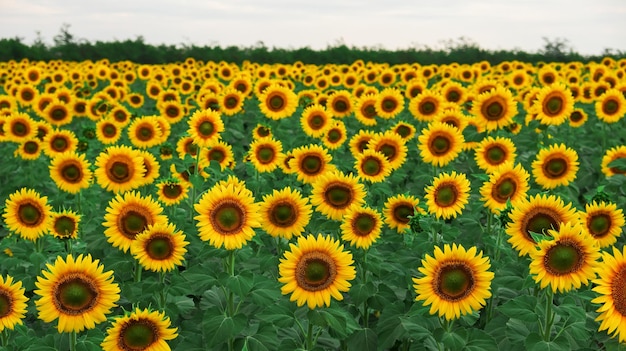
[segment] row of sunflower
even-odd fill
[[[570,349],[615,345],[626,340],[622,319],[626,314],[622,290],[625,262],[622,239],[626,142],[622,133],[626,111],[626,61],[607,58],[600,62],[531,64],[516,62],[437,65],[391,65],[357,61],[353,65],[262,64],[195,61],[158,66],[118,62],[0,62],[0,144],[3,148],[0,193],[4,198],[0,292],[0,324],[3,346],[24,349],[41,346],[114,350],[200,349],[340,349],[541,348],[557,346]],[[594,330],[607,330],[616,340]]]

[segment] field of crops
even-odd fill
[[[535,65],[519,62],[436,65],[371,63],[359,60],[350,65],[275,64],[204,62],[192,59],[168,65],[144,65],[127,62],[10,61],[0,63],[0,349],[11,350],[493,350],[617,350],[626,340],[626,252],[623,234],[626,200],[626,60],[606,58],[599,62],[543,63]]]

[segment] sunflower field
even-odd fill
[[[626,188],[626,59],[605,58],[596,62],[478,62],[474,64],[385,64],[357,60],[350,64],[263,64],[246,61],[241,64],[190,59],[172,64],[136,64],[129,61],[11,61],[0,63],[0,350],[251,350],[619,350],[626,341],[626,252],[623,235]]]

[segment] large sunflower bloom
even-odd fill
[[[259,205],[254,202],[254,197],[251,191],[246,188],[243,183],[235,182],[224,182],[217,184],[203,195],[199,202],[193,206],[198,214],[195,218],[198,222],[199,236],[204,241],[208,241],[213,246],[220,249],[223,245],[227,250],[239,249],[256,235],[253,228],[260,227]]]
[[[517,104],[510,90],[499,85],[494,89],[492,89],[477,96],[472,103],[471,113],[477,118],[487,131],[499,129],[504,127],[512,123],[514,118],[517,114]]]
[[[375,183],[384,181],[391,173],[392,169],[390,163],[383,153],[374,150],[366,149],[361,153],[357,154],[354,166],[360,179],[366,180]]]
[[[130,249],[131,253],[139,262],[143,268],[149,270],[157,272],[164,272],[173,270],[177,266],[182,265],[184,259],[184,255],[187,251],[185,247],[190,243],[185,241],[185,236],[181,231],[177,231],[173,224],[165,223],[157,223],[147,227],[144,231],[137,235],[132,242]]]
[[[600,295],[590,302],[602,305],[596,310],[599,314],[595,321],[601,321],[599,331],[605,330],[614,337],[617,337],[620,343],[626,342],[626,295],[624,292],[624,286],[626,286],[626,247],[623,247],[621,252],[613,245],[613,253],[603,252],[602,260],[597,270],[598,279],[592,280],[595,286],[592,290]]]
[[[511,139],[502,137],[493,137],[489,136],[481,141],[477,146],[475,150],[475,159],[478,167],[484,170],[488,173],[496,172],[499,166],[507,162],[514,162],[516,155],[516,148]]]
[[[445,123],[437,122],[432,122],[422,132],[418,138],[419,142],[418,148],[423,161],[439,167],[443,167],[453,161],[463,149],[464,137],[460,130]]]
[[[286,252],[279,265],[279,282],[284,284],[281,288],[282,294],[291,294],[290,301],[295,301],[299,307],[306,303],[311,310],[317,307],[330,306],[331,296],[340,301],[344,298],[341,292],[347,292],[351,285],[349,281],[354,279],[356,274],[351,253],[341,250],[340,242],[329,237],[320,234],[316,237],[312,235],[298,237],[297,244],[290,244],[290,250]]]
[[[9,276],[4,277],[0,275],[0,332],[1,334],[5,328],[13,330],[15,325],[19,324],[23,324],[22,320],[25,316],[27,311],[27,304],[28,298],[24,295],[25,290],[22,286],[22,282],[18,281],[14,282],[13,277]]]
[[[614,123],[623,118],[626,113],[626,98],[623,93],[616,89],[609,89],[599,97],[595,103],[595,109],[598,119],[606,123]]]
[[[404,163],[407,157],[408,149],[404,140],[399,135],[392,131],[387,131],[385,132],[376,134],[368,143],[367,148],[383,153],[388,160],[393,171],[394,170],[400,168]]]
[[[368,249],[380,236],[383,223],[382,218],[379,212],[373,209],[366,207],[354,207],[347,212],[342,220],[343,221],[340,227],[342,235],[342,240],[349,242],[353,246],[364,249]]]
[[[578,220],[578,215],[575,209],[569,204],[565,205],[562,199],[553,195],[548,196],[539,194],[519,202],[518,206],[514,207],[509,216],[511,221],[506,229],[506,233],[509,237],[508,241],[518,253],[521,256],[528,254],[532,250],[534,250],[537,243],[531,233],[535,233],[541,235],[549,234],[549,229],[559,230],[561,223],[574,222]]]
[[[252,142],[248,153],[248,157],[255,168],[259,173],[271,172],[277,168],[278,168],[280,160],[280,155],[282,152],[282,143],[278,140],[274,139],[271,137],[266,137],[268,138],[257,139]]]
[[[137,308],[129,314],[121,317],[117,317],[113,322],[111,327],[107,330],[107,334],[100,346],[105,351],[169,351],[171,350],[166,341],[171,340],[177,337],[177,328],[170,328],[171,325],[169,317],[166,317],[164,313],[146,309],[142,310]]]
[[[573,149],[567,147],[563,144],[555,144],[546,149],[541,149],[538,153],[535,160],[532,164],[532,172],[536,182],[545,189],[552,189],[561,185],[566,186],[575,180],[579,166],[578,155]]]
[[[450,174],[444,173],[434,179],[433,184],[425,188],[426,192],[425,197],[429,212],[440,218],[446,219],[455,217],[462,212],[465,206],[468,202],[470,190],[470,182],[463,173],[457,173],[453,170]]]
[[[325,173],[334,171],[336,167],[330,163],[332,161],[332,157],[324,147],[318,145],[312,144],[297,148],[292,151],[292,158],[288,160],[289,168],[293,170],[297,175],[298,180],[305,183],[312,183]]]
[[[437,314],[447,320],[458,319],[461,315],[470,314],[481,309],[491,295],[490,289],[494,273],[489,271],[490,265],[489,258],[483,256],[481,252],[477,253],[477,247],[472,247],[467,250],[461,245],[452,244],[452,246],[445,244],[443,250],[435,246],[434,257],[427,254],[419,270],[423,277],[413,279],[414,287],[417,294],[416,301],[424,301],[423,306],[430,305],[430,314]]]
[[[597,248],[578,222],[561,223],[559,230],[549,230],[550,239],[540,241],[536,250],[530,251],[530,273],[542,289],[550,285],[553,292],[564,292],[569,291],[573,288],[577,289],[583,285],[588,285],[589,281],[595,278],[595,271],[600,254]]]
[[[489,175],[489,180],[484,183],[480,190],[482,196],[481,200],[484,201],[484,206],[490,209],[493,213],[497,214],[506,208],[508,201],[514,207],[521,201],[526,199],[527,193],[529,186],[528,180],[529,176],[528,172],[520,165],[515,166],[512,162],[507,162],[499,167],[497,171]]]
[[[281,190],[274,190],[272,194],[264,195],[259,211],[261,216],[260,221],[264,222],[263,228],[267,233],[274,237],[282,237],[289,240],[294,236],[299,236],[304,230],[310,219],[312,212],[312,208],[307,198],[303,198],[298,190],[292,190],[289,186]]]
[[[76,259],[70,254],[65,259],[58,257],[53,264],[46,264],[48,271],[44,270],[37,280],[35,293],[41,297],[35,302],[39,313],[39,318],[48,323],[58,318],[58,324],[57,328],[59,332],[79,332],[85,329],[94,329],[96,324],[106,321],[106,316],[116,304],[120,297],[118,284],[113,283],[113,271],[104,272],[104,267],[96,260],[92,260],[91,255],[84,256],[80,254]]]
[[[296,111],[298,99],[296,94],[288,88],[277,84],[272,84],[267,87],[259,97],[259,107],[262,113],[267,117],[274,120],[278,120],[289,117]]]
[[[361,206],[364,202],[365,194],[365,190],[363,185],[359,183],[356,177],[352,175],[346,175],[341,172],[338,171],[322,175],[313,185],[311,193],[311,203],[316,206],[316,210],[332,220],[340,220],[352,206]]]
[[[46,196],[42,196],[33,189],[22,188],[9,196],[5,203],[4,213],[3,216],[8,229],[16,233],[26,240],[34,241],[46,234],[49,230],[50,218],[52,207],[48,204]]]
[[[529,112],[537,114],[537,118],[542,124],[553,125],[559,125],[566,121],[574,108],[574,99],[570,90],[562,83],[554,83],[554,84],[544,86],[539,92]]]
[[[383,211],[384,221],[391,229],[395,229],[399,234],[403,233],[406,229],[410,228],[409,223],[411,216],[415,215],[416,212],[420,213],[424,211],[418,207],[419,199],[410,195],[400,194],[391,197],[386,200]]]
[[[97,182],[103,189],[117,193],[122,193],[126,191],[131,190],[143,185],[143,176],[146,171],[141,154],[136,150],[124,145],[119,146],[110,146],[96,158],[95,164],[96,168],[94,172]]]
[[[75,152],[67,152],[52,158],[49,168],[51,179],[55,182],[58,188],[69,193],[77,193],[80,191],[89,187],[91,183],[92,173],[90,169],[89,170],[90,165],[83,154],[79,154]]]
[[[603,174],[607,177],[611,177],[615,175],[626,175],[626,169],[614,167],[609,167],[609,164],[616,160],[621,159],[626,159],[626,145],[621,145],[610,149],[606,152],[601,161],[601,169]]]
[[[198,110],[189,118],[188,123],[189,127],[188,132],[197,146],[204,147],[209,145],[212,141],[217,140],[224,129],[224,125],[219,112],[209,109],[205,110]]]
[[[580,217],[580,221],[583,226],[588,232],[599,247],[604,248],[613,245],[621,234],[625,221],[624,215],[622,209],[618,209],[615,203],[595,202],[585,205],[585,212],[579,212]]]

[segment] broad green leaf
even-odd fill
[[[567,351],[571,350],[568,340],[562,336],[557,338],[553,341],[544,341],[542,337],[537,333],[531,333],[527,338],[525,342],[526,349],[530,351]]]
[[[347,338],[348,351],[372,351],[377,349],[378,338],[376,334],[373,329],[368,328],[364,328],[355,332]]]
[[[535,308],[537,304],[537,298],[533,296],[525,295],[521,295],[496,308],[497,310],[509,317],[513,319],[521,320],[527,322],[536,322],[538,318],[535,312]]]

